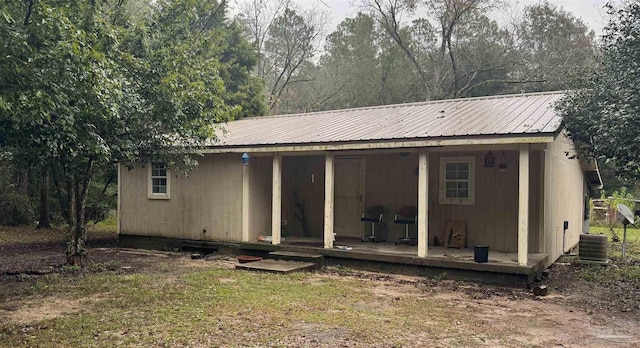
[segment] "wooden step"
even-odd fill
[[[316,268],[321,268],[324,264],[324,256],[319,254],[313,254],[297,252],[285,251],[274,251],[269,253],[269,258],[277,260],[297,261],[302,262],[308,262],[316,264]]]
[[[286,274],[294,272],[305,271],[314,269],[316,267],[316,263],[308,262],[289,261],[279,260],[266,259],[264,260],[242,264],[238,264],[234,267],[237,269],[256,271],[261,271],[265,272]]]

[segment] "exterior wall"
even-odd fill
[[[283,226],[282,232],[283,236],[293,235],[298,236],[323,237],[324,205],[324,156],[288,156],[283,158],[282,183],[282,219],[287,220],[287,225]],[[304,205],[304,213],[309,229],[309,233],[305,236],[300,223],[295,216],[296,211],[301,212],[300,208],[296,208],[296,204]]]
[[[502,251],[517,251],[518,191],[518,152],[505,150],[504,154],[508,167],[504,173],[497,170],[498,160],[502,153],[496,155],[496,167],[485,168],[483,164],[486,151],[482,152],[431,152],[429,162],[429,244],[433,245],[435,235],[442,244],[446,235],[444,230],[446,222],[450,220],[463,220],[467,222],[467,247],[471,247],[475,244],[488,244],[491,250]],[[389,241],[404,235],[404,226],[392,224],[393,214],[406,205],[417,205],[417,180],[416,169],[418,165],[417,154],[412,154],[404,158],[397,153],[393,154],[368,155],[366,160],[367,172],[365,187],[366,206],[383,205],[390,211],[388,219]],[[476,158],[475,179],[475,205],[439,204],[440,157],[472,156]],[[530,171],[529,252],[540,252],[540,177],[541,173],[539,153],[534,151],[530,159],[531,167]]]
[[[229,155],[207,155],[201,160],[199,165],[185,177],[171,173],[170,200],[148,199],[148,166],[137,166],[131,170],[121,166],[120,173],[120,192],[122,196],[119,214],[120,222],[120,233],[126,234],[199,240],[221,240],[226,241],[241,240],[242,180],[242,169],[240,158],[236,153]]]
[[[147,199],[148,167],[140,167],[130,170],[121,167],[121,233],[126,234],[200,240],[241,241],[242,215],[242,168],[238,154],[206,156],[187,178],[172,176],[169,200]],[[435,235],[443,243],[445,236],[444,225],[449,220],[467,220],[467,248],[477,244],[486,244],[495,251],[517,251],[518,152],[504,151],[508,168],[505,173],[497,170],[498,159],[502,152],[496,154],[496,167],[486,169],[483,164],[486,151],[466,151],[462,152],[431,152],[429,167],[429,244],[433,245]],[[417,154],[381,153],[365,155],[366,170],[365,187],[365,207],[380,205],[386,206],[387,230],[375,232],[386,236],[391,242],[404,234],[404,225],[393,224],[393,215],[404,206],[417,205]],[[323,235],[324,189],[324,156],[285,156],[282,162],[282,219],[287,221],[282,231],[283,236],[302,235],[302,229],[295,216],[296,203],[303,203],[310,232],[306,236],[319,237]],[[439,158],[456,156],[474,156],[476,160],[475,205],[448,205],[439,203]],[[250,240],[255,241],[259,235],[271,235],[272,156],[252,156],[250,168]],[[538,233],[543,226],[548,231],[549,204],[542,205],[542,195],[551,195],[548,182],[541,191],[543,171],[547,179],[551,174],[544,171],[540,165],[542,159],[547,163],[549,157],[533,150],[531,154],[529,252],[548,252],[549,237]],[[581,226],[581,220],[576,221],[570,227]],[[564,220],[558,216],[560,227]],[[557,197],[566,197],[570,194],[561,194]],[[560,181],[559,187],[568,186]],[[294,192],[299,201],[294,201]],[[544,205],[544,216],[540,210]],[[411,234],[416,235],[414,226]]]
[[[578,243],[583,224],[584,175],[578,159],[568,158],[576,153],[575,152],[572,142],[565,134],[560,134],[553,143],[549,144],[545,152],[544,191],[545,202],[544,207],[544,228],[545,234],[544,238],[545,252],[549,255],[548,264],[553,263],[565,251],[569,250]],[[563,221],[569,221],[569,226],[565,238],[565,246],[563,251]]]
[[[264,157],[252,156],[250,162],[249,171],[250,169],[250,179],[249,190],[250,194],[249,221],[250,228],[249,233],[249,241],[256,241],[259,235],[271,235],[271,220],[272,198],[272,187],[273,161],[272,157]]]
[[[365,196],[365,208],[380,205],[384,206],[386,210],[384,218],[386,222],[386,229],[382,231],[376,231],[376,235],[387,235],[387,240],[392,241],[404,235],[406,226],[392,223],[394,216],[403,206],[417,206],[417,193],[418,177],[415,172],[418,167],[418,154],[412,153],[405,157],[397,153],[388,154],[366,155]],[[410,235],[416,236],[416,226],[410,226]],[[368,225],[367,235],[370,231]]]

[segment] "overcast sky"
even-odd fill
[[[605,0],[554,0],[549,2],[562,8],[566,11],[571,12],[577,17],[581,18],[583,22],[593,29],[596,33],[596,35],[600,35],[605,24],[603,7],[607,1]],[[331,16],[332,22],[327,31],[332,32],[341,21],[347,17],[351,17],[357,12],[358,8],[352,5],[353,0],[291,0],[304,8],[315,7],[326,10]],[[516,13],[521,11],[525,6],[538,3],[538,0],[520,0],[516,1],[505,1],[516,8]],[[499,21],[511,15],[507,11],[498,11],[491,16]],[[357,4],[360,1],[355,0]]]

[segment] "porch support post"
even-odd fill
[[[272,244],[276,245],[281,243],[281,171],[281,155],[277,153],[273,155],[273,164],[272,187]]]
[[[325,156],[325,194],[324,217],[324,248],[333,248],[334,232],[334,155],[330,153]]]
[[[419,155],[418,200],[418,219],[417,223],[418,233],[418,257],[426,257],[428,254],[428,187],[429,153],[423,150]]]
[[[526,267],[528,259],[528,240],[529,218],[529,178],[530,174],[529,157],[529,144],[520,144],[519,161],[519,201],[518,205],[519,209],[518,214],[518,264]]]
[[[248,165],[243,165],[242,168],[242,242],[249,242],[249,222],[250,192],[249,185],[250,173]]]

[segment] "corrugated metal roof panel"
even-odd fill
[[[220,141],[212,146],[248,146],[302,144],[368,141],[381,141],[466,136],[517,135],[531,135],[557,132],[561,124],[561,117],[555,113],[552,105],[562,97],[564,93],[552,92],[446,100],[327,111],[310,113],[247,118],[226,124],[226,134],[220,134]]]

